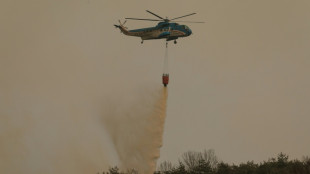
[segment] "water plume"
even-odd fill
[[[136,93],[136,97],[130,101],[118,101],[116,107],[110,107],[110,116],[105,118],[104,122],[108,131],[111,136],[114,145],[120,160],[122,170],[133,169],[137,170],[141,173],[146,174],[152,174],[156,168],[156,162],[159,157],[162,144],[165,116],[166,118],[167,96],[167,88],[164,88],[151,91],[149,90],[143,90]]]

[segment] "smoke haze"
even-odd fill
[[[155,168],[156,160],[159,156],[159,149],[162,144],[163,123],[165,115],[167,92],[163,89],[159,81],[150,80],[147,73],[139,78],[132,78],[137,73],[144,72],[146,68],[138,67],[132,61],[140,62],[137,58],[130,59],[119,56],[119,49],[111,48],[103,35],[107,29],[119,34],[112,28],[112,21],[107,28],[102,22],[100,13],[103,9],[87,1],[69,1],[56,3],[32,1],[1,1],[0,8],[1,31],[0,54],[0,173],[72,173],[76,174],[95,173],[106,170],[111,166],[118,165],[123,169],[134,168],[150,174]],[[108,49],[115,56],[107,56]],[[143,59],[140,63],[146,65]],[[161,79],[159,74],[156,79]],[[158,66],[160,74],[161,66]]]
[[[123,165],[115,142],[108,132],[114,131],[104,126],[104,117],[108,111],[113,115],[117,113],[128,113],[137,101],[153,101],[143,106],[151,106],[158,101],[162,92],[161,81],[165,41],[159,40],[145,41],[142,46],[139,38],[125,36],[112,26],[120,19],[123,23],[125,17],[156,18],[144,10],[149,10],[163,17],[172,18],[196,12],[197,14],[183,19],[191,21],[205,21],[205,24],[187,24],[194,33],[189,37],[179,39],[177,44],[169,44],[169,67],[170,71],[169,96],[164,141],[159,161],[171,161],[176,163],[180,154],[189,150],[215,149],[220,159],[227,162],[236,164],[247,161],[261,162],[281,152],[287,153],[291,159],[309,156],[310,108],[310,77],[310,36],[310,1],[306,0],[293,1],[289,0],[231,1],[198,0],[193,2],[184,0],[160,1],[83,0],[49,1],[26,0],[0,0],[0,146],[5,147],[1,152],[0,173],[5,169],[21,171],[17,166],[34,166],[38,169],[28,167],[26,171],[43,169],[44,161],[48,161],[46,153],[51,153],[49,159],[54,159],[54,152],[58,150],[67,152],[66,156],[74,150],[84,148],[89,156],[94,153],[87,144],[101,144],[105,158],[97,158],[92,164],[116,164]],[[128,21],[124,26],[133,29],[155,26],[156,22]],[[82,159],[68,163],[71,167],[75,164],[81,168]],[[100,133],[101,137],[91,136],[91,132]],[[87,142],[76,137],[88,137]],[[116,128],[115,135],[119,135],[120,128]],[[70,146],[64,142],[76,141]],[[55,150],[43,151],[55,146]],[[63,149],[71,147],[69,151]],[[85,161],[89,161],[86,154]],[[117,118],[126,116],[118,115]]]

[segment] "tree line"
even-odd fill
[[[175,165],[168,161],[165,161],[160,164],[154,174],[310,174],[310,157],[305,157],[301,160],[296,159],[292,160],[289,159],[289,156],[281,152],[275,157],[269,159],[265,161],[258,163],[254,163],[253,161],[249,161],[238,165],[234,164],[229,164],[219,160],[215,154],[213,149],[200,152],[189,151],[184,153],[179,160],[178,164]],[[138,174],[138,171],[133,169],[125,172],[121,172],[118,167],[114,167],[105,172],[101,174]]]

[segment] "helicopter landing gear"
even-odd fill
[[[143,44],[143,40],[142,39],[141,44]]]
[[[177,42],[178,41],[174,40],[174,44],[177,44]]]

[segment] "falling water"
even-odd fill
[[[167,88],[161,88],[163,89],[152,91],[146,90],[139,93],[140,98],[134,100],[130,102],[127,101],[123,103],[118,101],[115,107],[110,107],[110,116],[105,118],[105,124],[108,131],[112,138],[113,143],[120,159],[121,167],[123,170],[132,169],[138,170],[140,173],[149,174],[153,173],[156,167],[156,162],[160,154],[160,148],[162,145],[162,140],[167,103]]]

